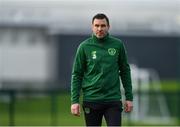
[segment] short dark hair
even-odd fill
[[[95,19],[104,19],[105,18],[107,22],[107,23],[109,27],[109,21],[108,17],[104,14],[103,13],[99,13],[95,15],[92,20],[92,25]]]

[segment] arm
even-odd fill
[[[71,84],[71,110],[72,114],[77,115],[75,116],[79,116],[80,114],[80,109],[79,100],[81,88],[81,86],[83,78],[85,65],[85,55],[82,47],[81,44],[78,48],[74,61],[72,73]]]
[[[125,112],[129,112],[131,111],[133,106],[132,101],[133,101],[132,86],[131,75],[130,71],[130,67],[127,60],[127,56],[125,48],[123,44],[122,44],[120,52],[119,63],[120,75],[124,90],[125,90],[125,94],[126,100],[124,105],[125,107]]]

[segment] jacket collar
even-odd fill
[[[97,38],[93,33],[92,35],[93,41],[96,43],[102,43],[106,41],[109,37],[109,33],[108,32],[106,36],[102,38]]]

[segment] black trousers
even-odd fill
[[[121,126],[121,118],[122,106],[122,102],[120,101],[115,101],[113,102],[83,102],[83,108],[85,117],[86,125],[87,126],[101,126],[102,122],[102,121],[103,115],[107,124],[107,126]]]

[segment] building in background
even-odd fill
[[[71,69],[74,56],[75,50],[80,42],[91,34],[91,19],[94,14],[101,12],[106,13],[110,19],[111,28],[110,32],[124,41],[128,51],[129,61],[134,64],[136,64],[140,67],[153,68],[159,73],[161,79],[177,79],[179,75],[180,51],[180,2],[177,0],[171,1],[167,0],[149,1],[138,0],[132,1],[128,0],[98,1],[88,1],[84,2],[80,0],[74,2],[69,0],[53,1],[47,0],[43,1],[17,1],[19,0],[5,1],[1,0],[0,4],[0,79],[1,89],[5,88],[20,88],[27,89],[36,88],[34,89],[41,88],[47,89],[52,88],[60,88],[69,89],[70,85],[70,81]]]
[[[51,65],[53,57],[51,55],[53,51],[52,52],[51,40],[47,32],[46,27],[41,26],[37,26],[29,24],[25,25],[5,24],[1,25],[0,26],[0,77],[1,89],[16,89],[21,88],[26,90],[31,89],[42,89],[47,88],[47,83],[51,83],[49,82],[52,81],[52,75],[53,65]]]

